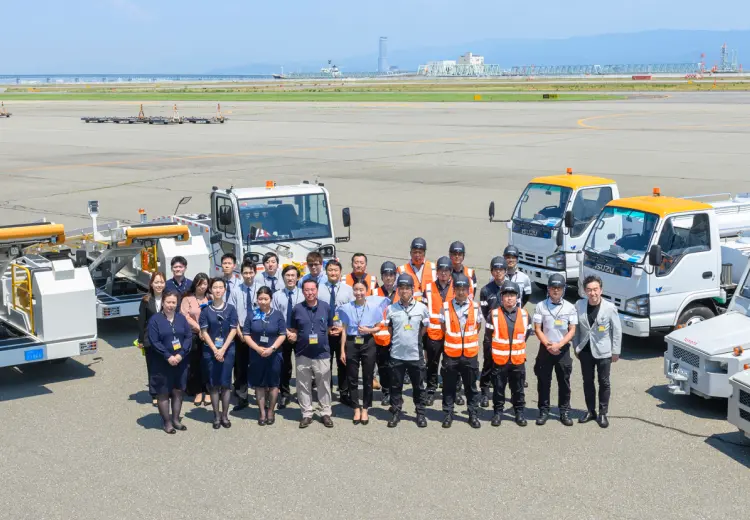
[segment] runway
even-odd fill
[[[485,410],[478,432],[466,425],[464,412],[451,430],[440,429],[440,400],[429,412],[426,431],[407,420],[394,430],[386,428],[387,412],[376,404],[369,427],[351,425],[352,410],[336,405],[333,431],[318,424],[299,432],[297,405],[283,412],[274,426],[259,428],[253,408],[233,418],[232,430],[212,431],[210,411],[185,404],[187,432],[167,437],[146,392],[144,360],[131,344],[137,333],[133,320],[101,323],[99,357],[0,371],[0,461],[7,477],[0,493],[1,516],[14,519],[193,518],[220,517],[311,518],[496,518],[523,516],[567,518],[739,518],[750,503],[742,489],[750,467],[750,445],[726,420],[726,402],[670,396],[662,370],[663,341],[626,341],[622,360],[614,366],[610,429],[601,431],[594,423],[566,428],[556,421],[536,427],[536,377],[531,373],[538,343],[531,339],[527,396],[529,426],[523,429],[508,421],[493,429]],[[373,273],[386,258],[403,263],[412,237],[424,236],[431,261],[445,254],[453,239],[467,244],[466,264],[477,268],[480,283],[487,283],[489,259],[503,251],[508,230],[487,220],[488,202],[495,200],[498,218],[509,216],[524,185],[535,176],[562,173],[567,169],[617,180],[622,196],[649,194],[654,186],[673,196],[750,191],[748,138],[750,134],[750,93],[707,92],[595,102],[430,104],[426,103],[221,103],[227,124],[173,126],[86,124],[78,119],[85,115],[137,115],[138,103],[70,102],[6,102],[13,117],[0,120],[0,226],[47,218],[73,228],[89,225],[85,202],[99,199],[101,219],[137,221],[140,207],[151,217],[170,214],[182,196],[194,197],[182,212],[207,212],[210,187],[250,187],[272,180],[281,185],[319,178],[330,191],[338,233],[342,206],[352,208],[352,240],[338,251],[345,264],[354,251],[367,252]],[[215,103],[179,103],[180,115],[213,116]],[[576,362],[573,374],[573,408],[584,410],[580,369]],[[147,115],[171,115],[172,103],[144,103]],[[404,409],[414,418],[409,396]]]

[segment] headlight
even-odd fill
[[[318,249],[318,252],[325,258],[332,259],[330,258],[335,258],[336,254],[336,251],[335,246],[331,245],[327,245],[322,247]]]
[[[546,262],[546,266],[550,268],[563,270],[566,268],[565,253],[561,252],[553,255],[547,258]]]
[[[649,316],[650,312],[650,306],[649,299],[648,295],[643,295],[627,300],[625,304],[625,312],[631,314],[641,316]]]

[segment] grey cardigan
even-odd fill
[[[607,358],[613,355],[619,355],[621,351],[622,335],[622,327],[616,307],[609,301],[602,299],[596,322],[593,326],[588,325],[587,306],[588,300],[584,298],[579,300],[575,305],[579,321],[573,341],[575,352],[579,353],[589,342],[593,357],[597,359]]]

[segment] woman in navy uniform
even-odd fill
[[[213,428],[218,429],[222,426],[229,429],[232,425],[228,418],[228,414],[235,354],[234,338],[237,332],[237,325],[238,319],[236,309],[230,304],[225,302],[226,288],[226,281],[221,278],[213,278],[209,283],[209,292],[212,297],[212,302],[201,310],[199,321],[203,343],[203,364],[204,380],[210,393],[214,416]],[[220,415],[220,404],[222,411]]]
[[[151,374],[149,350],[148,330],[147,329],[150,318],[155,314],[161,311],[162,305],[162,298],[166,283],[166,277],[164,273],[160,272],[156,272],[152,274],[149,284],[149,289],[140,302],[138,324],[139,331],[138,342],[138,346],[142,351],[146,359],[147,377],[147,381]],[[157,406],[156,394],[151,393],[152,402],[153,406]]]
[[[272,292],[268,287],[264,286],[259,288],[256,294],[257,308],[248,313],[243,329],[244,340],[250,348],[250,357],[248,375],[248,386],[255,389],[259,412],[258,424],[262,426],[275,424],[275,408],[278,399],[283,355],[279,349],[286,338],[286,321],[284,316],[280,311],[271,308]],[[266,408],[266,399],[270,401]]]
[[[180,414],[187,380],[188,364],[188,354],[191,348],[192,333],[185,317],[177,311],[179,296],[177,292],[165,291],[162,296],[161,310],[152,316],[148,323],[148,340],[150,345],[147,351],[147,356],[150,360],[149,390],[157,396],[157,405],[162,418],[164,431],[169,434],[174,434],[178,430],[183,431],[187,429],[180,421]],[[170,414],[170,396],[171,398],[171,417]]]

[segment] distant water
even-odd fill
[[[42,74],[38,75],[0,75],[0,84],[7,85],[47,85],[85,83],[94,84],[99,83],[103,84],[110,83],[132,83],[139,84],[173,82],[220,82],[257,81],[274,79],[271,74],[265,75],[252,74],[248,75],[216,75],[194,74]]]

